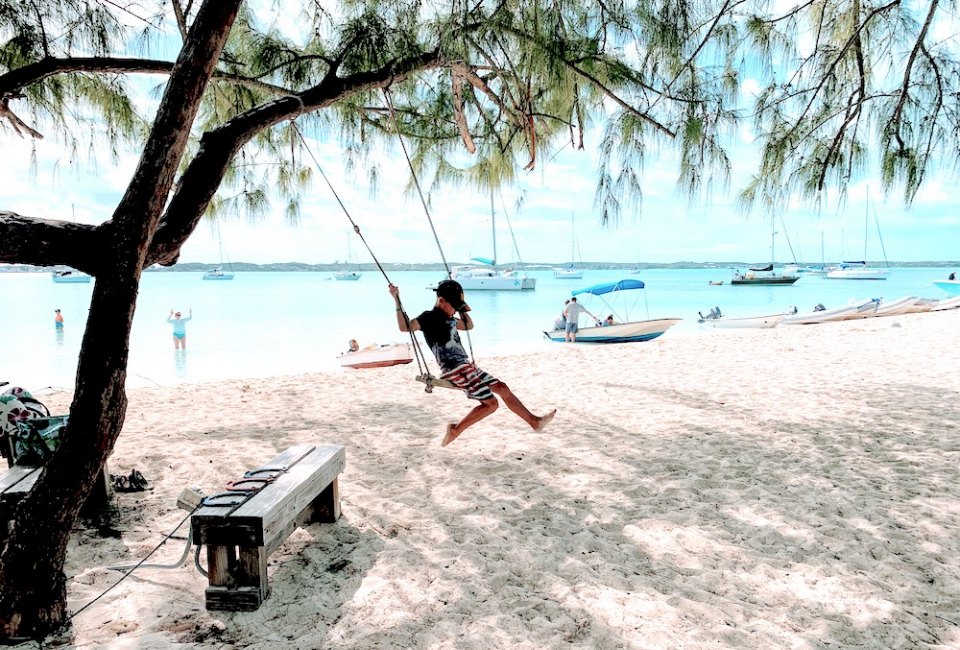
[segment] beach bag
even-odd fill
[[[12,440],[19,434],[19,427],[20,423],[40,418],[46,418],[50,416],[49,409],[22,387],[13,387],[0,394],[0,453],[9,459]]]
[[[39,466],[45,464],[60,446],[66,431],[68,415],[36,418],[20,421],[18,425],[18,429],[12,440],[12,446],[14,462],[18,465]]]

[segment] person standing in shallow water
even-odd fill
[[[180,311],[175,312],[171,310],[167,321],[173,325],[173,339],[175,350],[186,350],[186,322],[192,319],[192,309],[190,309],[187,317],[183,318]]]
[[[390,294],[395,298],[397,322],[401,332],[421,330],[441,369],[441,379],[449,381],[464,391],[467,397],[480,401],[460,422],[448,424],[441,446],[447,446],[472,425],[495,412],[499,405],[498,397],[517,415],[536,431],[542,431],[556,415],[556,408],[543,416],[536,416],[525,407],[505,383],[477,367],[472,363],[462,345],[458,331],[473,329],[473,322],[468,313],[471,309],[465,302],[461,285],[454,280],[445,280],[436,287],[437,298],[434,307],[411,320],[402,310],[398,288],[392,284],[388,285]]]
[[[64,319],[60,309],[55,309],[55,328],[59,330],[64,327]]]

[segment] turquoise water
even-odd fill
[[[144,274],[131,338],[130,385],[170,384],[339,370],[336,357],[353,337],[362,344],[405,340],[396,328],[392,301],[382,275],[368,272],[357,282],[337,282],[327,273],[237,273],[235,281],[203,282],[200,273],[154,272]],[[947,297],[930,283],[947,277],[950,268],[894,269],[887,281],[845,281],[806,276],[792,286],[709,286],[708,280],[729,280],[730,271],[714,269],[649,270],[635,276],[647,283],[646,300],[632,305],[632,318],[680,317],[686,320],[663,336],[669,337],[725,335],[696,325],[697,313],[719,305],[726,315],[743,316],[777,312],[793,305],[806,312],[819,302],[830,308],[861,298]],[[1,325],[0,379],[28,387],[72,387],[79,348],[93,284],[54,284],[47,273],[0,273],[0,289],[4,298]],[[536,271],[537,289],[531,292],[475,292],[467,296],[477,326],[471,337],[476,358],[541,350],[559,350],[562,346],[544,340],[541,331],[551,325],[572,289],[626,277],[622,271],[587,270],[582,280],[554,280],[550,271]],[[437,272],[391,272],[411,317],[432,306],[434,294],[425,287],[443,277]],[[165,321],[171,308],[186,313],[191,307],[195,318],[188,323],[187,352],[174,352],[170,325]],[[582,301],[594,314],[605,315],[611,311],[588,295]],[[54,330],[53,309],[62,309],[66,323],[61,333]],[[625,315],[623,303],[616,305],[619,319]]]

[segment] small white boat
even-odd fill
[[[411,363],[413,359],[413,351],[410,343],[392,343],[388,344],[372,345],[355,351],[342,353],[338,358],[341,366],[357,369],[378,368]]]
[[[934,281],[933,284],[938,288],[952,295],[960,296],[960,280],[945,280],[943,281]]]
[[[575,338],[578,343],[623,343],[648,341],[658,337],[682,320],[677,318],[654,319],[631,321],[628,313],[622,322],[610,325],[579,328]],[[571,292],[573,296],[584,294],[598,296],[608,310],[614,312],[613,308],[602,296],[609,295],[614,298],[627,291],[644,289],[645,284],[637,279],[624,279],[619,281],[600,284]],[[545,336],[553,342],[565,342],[565,331],[555,330],[551,332],[544,332]]]
[[[89,283],[91,280],[91,276],[87,274],[76,271],[68,270],[62,271],[54,271],[52,274],[52,280],[56,283]]]
[[[339,281],[355,281],[359,280],[363,273],[355,271],[338,271],[333,274],[335,279]]]
[[[703,319],[698,322],[720,329],[745,329],[749,328],[758,329],[767,329],[775,327],[786,317],[796,311],[789,313],[783,313],[760,316],[748,317],[732,317],[723,316],[713,319]]]
[[[875,312],[869,315],[872,317],[893,316],[910,313],[918,301],[918,298],[912,296],[902,298],[898,300],[892,301],[881,300]]]
[[[931,311],[939,311],[950,310],[960,308],[960,295],[940,300],[931,306]]]
[[[232,272],[225,271],[219,266],[206,272],[205,272],[202,278],[204,280],[233,280],[236,275]]]
[[[918,300],[910,308],[907,313],[922,313],[931,311],[933,307],[938,301],[934,299],[924,298]]]
[[[868,317],[876,311],[879,301],[874,298],[860,302],[856,302],[840,307],[832,309],[823,309],[787,316],[782,320],[780,324],[813,324],[846,320]]]

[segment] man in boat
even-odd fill
[[[616,324],[614,318],[615,317],[611,314],[606,317],[606,318],[601,325],[603,327],[607,327],[612,326]]]
[[[557,413],[555,409],[543,416],[536,416],[525,407],[506,384],[474,365],[463,347],[458,331],[473,329],[474,324],[469,314],[470,308],[465,302],[461,285],[453,280],[444,280],[436,286],[437,299],[433,308],[412,319],[402,310],[398,287],[392,284],[388,285],[390,294],[394,297],[397,321],[400,331],[405,332],[421,330],[441,369],[441,379],[446,380],[463,390],[467,397],[480,402],[460,422],[448,424],[441,446],[447,446],[472,425],[495,412],[499,406],[498,397],[503,400],[507,407],[527,423],[534,431],[541,432]]]

